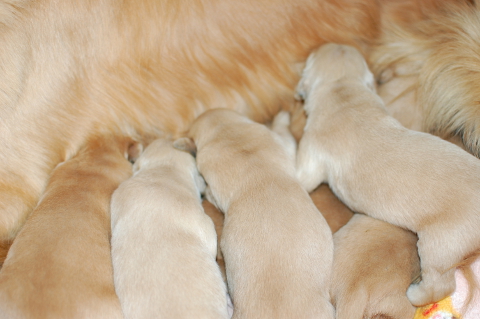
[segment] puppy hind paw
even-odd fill
[[[407,291],[407,297],[413,306],[419,307],[434,303],[439,301],[449,296],[454,292],[455,288],[455,282],[453,282],[453,286],[446,283],[435,285],[437,286],[426,286],[423,281],[418,283],[411,284]]]
[[[427,305],[431,303],[432,303],[433,296],[432,291],[426,291],[422,284],[421,283],[417,283],[415,284],[411,284],[407,290],[407,297],[409,301],[410,301],[412,305],[418,307]]]

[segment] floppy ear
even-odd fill
[[[134,142],[128,147],[127,152],[127,158],[132,164],[136,161],[143,151],[143,144],[136,142]]]
[[[306,81],[305,77],[302,76],[296,87],[295,92],[294,98],[299,101],[304,101],[306,97]]]
[[[174,141],[173,145],[176,149],[190,153],[193,157],[196,157],[197,148],[194,142],[191,138],[185,137],[181,138],[180,138],[175,141]]]

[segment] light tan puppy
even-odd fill
[[[109,207],[111,195],[121,182],[131,175],[131,165],[125,157],[129,141],[123,138],[96,137],[89,140],[88,144],[72,159],[58,166],[52,174],[42,199],[13,243],[0,274],[0,318],[5,319],[66,319],[91,319],[122,318],[121,307],[114,288],[109,239],[110,235],[110,222]]]
[[[188,134],[197,146],[197,164],[207,183],[209,199],[226,214],[221,244],[226,266],[229,289],[234,306],[233,318],[265,319],[272,318],[334,318],[334,311],[329,299],[329,288],[333,253],[332,235],[324,219],[295,177],[294,158],[288,149],[294,149],[293,139],[284,139],[264,126],[254,122],[231,110],[217,109],[202,114],[193,124]],[[280,119],[273,123],[272,130],[284,132],[289,123],[289,118],[283,114]]]
[[[411,232],[390,224],[362,214],[355,214],[349,222],[334,235],[334,261],[331,292],[333,303],[336,308],[336,319],[343,319],[384,318],[397,319],[413,319],[416,309],[408,300],[405,293],[409,285],[420,273],[420,265],[416,247],[417,237]]]
[[[112,254],[116,292],[121,302],[125,318],[228,318],[227,305],[227,291],[218,266],[215,261],[217,250],[217,238],[212,220],[205,214],[201,204],[200,192],[204,190],[205,184],[196,167],[195,159],[189,154],[173,148],[171,140],[159,139],[150,144],[134,165],[134,176],[120,185],[112,197]]]
[[[353,47],[330,44],[321,47],[310,56],[297,92],[305,98],[305,110],[308,116],[305,132],[300,142],[297,156],[297,176],[308,191],[322,182],[327,182],[342,201],[354,210],[416,232],[419,238],[418,247],[422,269],[422,282],[410,286],[407,295],[413,305],[420,306],[437,301],[451,294],[455,290],[454,267],[465,257],[480,248],[480,178],[480,161],[457,146],[429,134],[408,130],[387,114],[381,100],[374,92],[373,77],[360,53]]]

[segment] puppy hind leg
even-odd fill
[[[447,245],[442,245],[442,241],[436,243],[437,247],[435,253],[429,242],[420,237],[417,244],[421,267],[422,279],[419,283],[412,283],[407,291],[407,296],[412,305],[419,307],[427,305],[441,300],[447,297],[453,293],[456,287],[454,274],[455,270],[454,263],[448,266],[448,252],[442,254],[440,250]]]
[[[430,270],[427,272],[422,272],[422,282],[411,284],[407,291],[407,297],[414,306],[418,307],[427,305],[441,300],[451,295],[454,291],[456,286],[455,283],[454,273],[455,269],[452,269],[442,274],[435,270]]]

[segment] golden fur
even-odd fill
[[[183,1],[169,0],[88,1],[22,0],[3,0],[0,4],[0,64],[3,76],[0,86],[0,135],[2,139],[0,158],[0,239],[9,240],[13,238],[38,200],[54,167],[59,163],[72,157],[91,134],[102,132],[122,132],[142,142],[150,141],[155,137],[169,135],[177,136],[185,132],[192,120],[207,109],[218,107],[232,108],[258,121],[266,121],[281,108],[288,108],[293,101],[292,90],[298,78],[296,63],[304,61],[311,49],[327,41],[336,41],[361,46],[371,43],[377,33],[378,5],[376,0],[309,0],[291,1],[269,0],[222,1],[216,0]]]
[[[295,165],[291,150],[295,143],[292,137],[279,136],[277,132],[284,133],[289,123],[285,114],[279,114],[272,125],[272,131],[260,124],[255,123],[231,110],[219,109],[205,112],[193,124],[188,134],[193,140],[197,148],[197,165],[208,185],[207,198],[226,214],[221,244],[226,266],[228,286],[234,306],[233,318],[334,318],[334,310],[329,301],[329,289],[333,247],[332,236],[327,224],[295,177]]]
[[[349,222],[334,235],[334,258],[331,293],[333,302],[336,308],[336,319],[386,318],[395,319],[413,319],[416,309],[410,303],[405,293],[410,284],[420,274],[420,265],[416,247],[417,237],[411,232],[379,220],[357,213]]]
[[[418,247],[422,270],[422,281],[409,287],[407,295],[412,304],[419,306],[437,301],[451,294],[455,288],[454,267],[466,257],[480,249],[480,216],[477,211],[480,204],[480,160],[460,148],[433,135],[406,129],[397,121],[388,115],[380,98],[374,92],[373,78],[361,54],[354,47],[331,44],[326,44],[310,56],[298,87],[299,93],[305,97],[305,109],[308,116],[305,132],[299,144],[297,159],[297,176],[308,191],[322,182],[328,182],[338,197],[356,212],[361,212],[415,232],[419,236]]]
[[[386,97],[387,107],[400,122],[409,128],[433,133],[442,137],[460,136],[468,151],[480,158],[480,134],[479,125],[480,111],[479,100],[480,92],[478,84],[480,80],[480,12],[475,1],[459,0],[436,1],[432,0],[417,1],[413,0],[397,1],[384,1],[382,9],[382,17],[381,34],[369,57],[373,72],[380,83],[379,93],[382,97]]]
[[[125,157],[129,141],[123,138],[98,137],[89,139],[88,143],[73,158],[57,167],[54,171],[47,185],[44,195],[13,243],[0,274],[0,318],[10,319],[19,318],[53,318],[64,319],[123,318],[119,302],[114,289],[109,239],[110,235],[110,224],[109,205],[111,195],[121,182],[131,176],[131,165]]]
[[[197,170],[195,160],[191,155],[173,148],[171,140],[159,139],[151,143],[134,164],[134,176],[121,184],[112,197],[111,206],[112,236],[111,241],[115,288],[121,303],[125,318],[181,318],[228,319],[226,287],[215,259],[217,252],[217,238],[213,222],[202,210],[200,193],[206,187]]]

